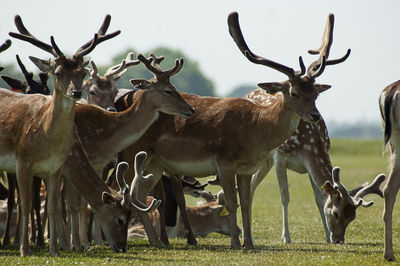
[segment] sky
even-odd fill
[[[167,46],[174,49],[180,49],[193,60],[197,61],[202,71],[214,82],[218,95],[227,95],[234,87],[245,84],[255,85],[261,82],[277,82],[286,80],[286,76],[276,70],[249,62],[240,52],[228,32],[227,17],[230,12],[237,11],[244,36],[251,50],[257,54],[295,69],[299,69],[298,56],[302,55],[307,67],[317,58],[306,53],[310,49],[319,48],[327,17],[332,12],[335,16],[333,44],[330,51],[330,59],[342,57],[349,48],[353,49],[350,57],[342,64],[327,67],[322,75],[317,78],[317,82],[332,85],[331,89],[321,94],[317,100],[317,106],[325,120],[341,123],[372,122],[380,122],[378,102],[379,94],[386,86],[400,78],[400,41],[400,23],[398,19],[400,10],[400,0],[369,1],[361,0],[338,0],[332,1],[316,0],[304,1],[268,0],[253,1],[233,0],[204,0],[200,1],[178,0],[158,1],[116,0],[110,1],[98,0],[94,1],[72,0],[67,1],[47,0],[15,0],[3,2],[1,11],[0,36],[1,42],[9,37],[8,32],[17,30],[14,24],[14,15],[19,14],[28,30],[39,39],[49,43],[51,34],[55,37],[56,42],[64,53],[72,54],[84,43],[91,39],[100,26],[106,14],[110,14],[112,18],[109,33],[119,29],[123,32],[117,37],[101,44],[89,55],[99,65],[111,64],[111,59],[122,50],[131,47],[138,51],[147,51],[159,46]],[[0,64],[15,62],[15,54],[19,54],[30,70],[35,70],[35,65],[28,63],[28,56],[32,55],[45,59],[51,58],[50,54],[26,42],[13,39],[12,47],[0,55]]]

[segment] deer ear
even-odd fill
[[[320,187],[324,190],[324,192],[327,194],[332,196],[337,194],[337,192],[332,185],[330,181],[326,181],[324,185]]]
[[[102,201],[106,204],[111,204],[115,202],[114,198],[113,197],[110,193],[106,192],[103,192],[102,195]]]
[[[51,64],[50,60],[44,60],[31,56],[30,55],[30,59],[41,71],[46,72],[50,72],[51,70]]]
[[[275,93],[282,91],[285,87],[286,89],[286,85],[285,85],[281,83],[273,82],[271,83],[259,83],[258,86],[266,91],[271,94],[277,94]]]
[[[331,85],[319,84],[314,84],[314,88],[319,92],[317,93],[321,93],[331,88]]]
[[[10,86],[10,90],[15,91],[25,91],[25,87],[22,81],[6,76],[1,76],[2,79]]]
[[[146,80],[142,79],[131,79],[130,81],[133,86],[139,89],[146,89],[150,83]]]

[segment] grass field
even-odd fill
[[[179,264],[192,265],[196,264],[215,265],[219,264],[270,265],[286,264],[297,265],[338,265],[377,265],[386,263],[383,259],[383,223],[382,218],[383,200],[375,195],[368,195],[366,199],[375,201],[375,205],[369,208],[360,207],[357,212],[357,219],[350,224],[346,233],[346,243],[342,245],[334,245],[326,244],[321,220],[315,204],[312,189],[307,175],[300,175],[289,171],[289,188],[290,192],[289,221],[291,232],[292,244],[284,244],[280,242],[281,232],[281,204],[275,175],[272,170],[260,186],[256,194],[253,209],[253,233],[256,241],[254,250],[229,250],[230,238],[213,233],[206,238],[198,238],[199,246],[190,248],[183,239],[171,239],[171,247],[163,249],[151,248],[146,240],[129,241],[127,253],[112,253],[108,247],[94,247],[86,251],[70,252],[61,252],[61,258],[52,258],[48,256],[48,248],[41,249],[33,248],[33,257],[25,258],[19,257],[19,249],[15,246],[0,249],[1,260],[0,264],[59,264],[63,265],[82,264],[119,264]],[[367,181],[371,181],[378,173],[388,173],[388,155],[382,156],[382,141],[350,140],[333,140],[330,154],[333,165],[341,167],[341,180],[349,190]],[[400,259],[399,213],[397,205],[394,214],[394,253]]]

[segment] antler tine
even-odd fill
[[[151,53],[150,56],[151,57],[153,58],[153,64],[154,66],[159,68],[162,71],[159,65],[164,59],[166,57],[162,56],[158,57],[153,53]]]
[[[320,48],[318,49],[308,51],[309,53],[314,55],[316,54],[320,54],[319,59],[315,61],[308,67],[307,71],[307,75],[315,78],[322,74],[324,70],[326,65],[332,65],[341,63],[345,61],[349,56],[351,52],[351,49],[348,49],[345,55],[341,58],[332,60],[328,60],[331,46],[333,42],[334,17],[333,14],[329,14],[327,21]]]
[[[116,180],[118,185],[120,189],[120,193],[122,194],[123,198],[121,205],[127,205],[130,201],[130,197],[129,188],[125,181],[125,179],[124,177],[129,167],[129,164],[125,162],[121,162],[117,165],[116,176]]]
[[[238,13],[233,11],[228,17],[229,32],[231,36],[237,45],[240,50],[247,58],[250,61],[257,64],[261,64],[274,69],[286,75],[291,79],[301,76],[305,73],[305,67],[303,62],[302,57],[299,57],[299,62],[301,70],[296,72],[291,68],[268,59],[262,57],[255,54],[251,51],[246,43],[244,38],[239,24]]]
[[[105,75],[107,77],[119,74],[126,71],[128,67],[140,64],[140,61],[136,60],[133,60],[134,55],[131,51],[121,63],[109,68],[106,72]]]
[[[55,41],[53,36],[50,37],[50,38],[52,46],[55,51],[59,57],[63,57],[64,55],[57,45]]]
[[[142,151],[138,153],[137,153],[135,157],[134,170],[135,168],[135,176],[132,182],[131,187],[130,196],[132,205],[135,210],[144,213],[150,211],[155,208],[156,208],[161,204],[161,200],[159,200],[153,199],[153,200],[149,206],[147,206],[137,198],[139,194],[139,187],[141,183],[146,181],[151,178],[152,178],[152,174],[150,174],[145,177],[142,174],[142,170],[143,164],[147,156],[147,152]]]
[[[154,75],[158,76],[162,75],[162,71],[154,66],[153,65],[152,63],[154,59],[152,58],[147,58],[142,54],[138,54],[137,59],[144,64],[148,70],[152,72]]]
[[[366,186],[359,191],[354,197],[357,198],[363,198],[365,195],[370,194],[376,194],[383,198],[383,194],[379,187],[384,181],[386,179],[386,175],[385,174],[381,174],[377,176],[372,183]]]
[[[26,79],[28,79],[28,76],[30,80],[31,79],[33,78],[33,73],[27,71],[26,67],[25,67],[20,59],[19,55],[17,53],[16,58],[17,62],[20,68]]]
[[[75,52],[74,56],[77,57],[82,57],[88,54],[99,44],[107,40],[115,37],[121,33],[120,29],[112,33],[105,35],[106,31],[107,31],[110,24],[111,19],[111,15],[107,14],[100,28],[94,38],[83,45]],[[96,37],[97,34],[97,39]]]
[[[340,177],[340,168],[338,167],[334,167],[332,170],[332,175],[334,183],[334,184],[333,188],[339,190],[340,193],[342,197],[355,206],[358,205],[358,202],[354,202],[354,201],[353,197],[351,197],[348,191],[342,183],[341,184]]]
[[[94,61],[91,61],[92,68],[93,68],[90,72],[91,77],[94,78],[98,75],[98,70],[96,65]]]
[[[217,199],[217,195],[215,195],[208,191],[201,191],[199,192],[201,197],[208,202],[211,202],[216,200]]]
[[[57,57],[58,55],[55,49],[50,45],[46,43],[39,40],[35,37],[28,31],[24,25],[20,16],[16,15],[14,19],[15,24],[20,34],[12,32],[9,33],[10,36],[21,40],[26,41],[50,53],[54,56]]]
[[[12,42],[10,41],[12,40],[7,39],[0,47],[0,53],[6,50],[10,47]]]

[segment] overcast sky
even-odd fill
[[[187,0],[149,1],[118,1],[95,1],[71,0],[67,1],[45,0],[11,0],[3,2],[1,10],[0,39],[6,40],[9,31],[17,31],[13,19],[16,14],[20,15],[29,31],[41,40],[49,42],[50,35],[54,35],[56,42],[65,53],[72,54],[98,30],[106,14],[111,14],[112,18],[109,32],[120,29],[122,33],[117,37],[101,44],[90,54],[91,58],[100,64],[108,64],[113,56],[122,50],[131,47],[139,51],[145,51],[161,45],[182,50],[188,56],[199,63],[200,67],[215,84],[218,95],[224,95],[240,84],[256,84],[261,82],[286,80],[286,76],[272,69],[251,63],[241,54],[228,33],[227,17],[230,12],[237,11],[245,39],[254,53],[294,68],[298,70],[298,56],[302,55],[306,65],[310,64],[316,57],[307,54],[307,50],[319,48],[328,13],[335,13],[334,40],[330,55],[331,59],[343,56],[349,47],[353,51],[347,61],[339,65],[328,66],[316,82],[333,85],[331,89],[321,94],[317,101],[318,108],[327,121],[347,122],[380,120],[378,101],[379,94],[386,86],[400,78],[400,33],[400,0],[383,1],[347,0],[324,1],[320,0],[304,1],[265,0],[255,1],[212,0],[192,1]],[[14,39],[12,47],[0,55],[0,63],[14,62],[17,52],[26,63],[29,55],[48,59],[51,55],[25,42]],[[34,66],[27,63],[29,69],[34,70]]]

